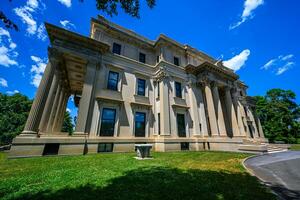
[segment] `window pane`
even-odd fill
[[[113,90],[117,91],[118,82],[119,74],[116,72],[114,72],[110,71],[109,74],[108,78],[107,89]]]
[[[139,53],[139,61],[143,63],[145,63],[146,59],[146,55],[142,53]]]
[[[145,96],[145,91],[146,81],[142,79],[138,79],[138,89],[137,94],[143,96]]]
[[[161,129],[160,122],[160,113],[158,113],[158,132],[159,136],[161,132],[160,129]]]
[[[185,123],[185,119],[184,114],[177,114],[177,120],[178,136],[181,137],[186,137]]]
[[[181,83],[177,82],[175,82],[176,97],[182,98],[182,94]]]
[[[116,111],[115,109],[104,108],[103,110],[101,122],[100,136],[113,136],[114,134],[115,121]]]
[[[146,114],[141,112],[136,112],[135,115],[135,136],[138,137],[145,137],[145,122]]]
[[[174,57],[174,64],[178,66],[179,66],[179,58],[178,57]]]
[[[116,43],[113,43],[113,53],[118,54],[120,55],[121,53],[121,45]]]

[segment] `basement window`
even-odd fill
[[[99,143],[98,146],[98,153],[101,152],[113,152],[113,143]]]
[[[181,144],[181,150],[184,151],[188,151],[189,149],[189,143],[187,142],[183,142],[179,143]]]
[[[43,155],[58,155],[59,148],[60,144],[58,143],[47,143],[49,144],[45,144],[44,151],[43,150]]]

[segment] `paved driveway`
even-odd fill
[[[288,152],[283,152],[263,155],[251,158],[245,161],[245,166],[251,170],[254,174],[262,180],[268,185],[283,199],[300,199],[300,151],[286,151]]]

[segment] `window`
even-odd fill
[[[112,152],[113,150],[113,143],[99,143],[98,146],[98,152]]]
[[[186,137],[185,121],[185,117],[184,114],[177,114],[177,122],[178,136],[181,137]]]
[[[160,113],[158,113],[158,135],[162,134],[161,133],[160,128],[161,130],[160,121]]]
[[[43,151],[43,155],[57,155],[59,150],[59,145],[61,144],[57,143],[48,143],[47,145],[46,143]]]
[[[175,82],[175,85],[176,97],[182,98],[182,94],[181,83],[177,82]]]
[[[183,142],[179,143],[181,144],[181,150],[189,150],[189,143],[187,142]]]
[[[158,56],[156,56],[156,62],[159,63],[160,57]]]
[[[178,57],[174,57],[174,64],[178,66],[179,66],[179,58]]]
[[[113,53],[120,55],[121,53],[121,45],[116,43],[113,43]]]
[[[138,137],[145,137],[146,120],[145,117],[146,119],[146,114],[141,112],[136,112],[135,115],[135,136]]]
[[[115,121],[116,113],[116,109],[104,108],[103,109],[102,117],[101,121],[100,136],[113,136],[114,134]]]
[[[146,85],[146,81],[143,79],[138,79],[138,84],[137,82],[138,85],[137,90],[137,94],[143,96],[145,96]]]
[[[157,82],[157,97],[160,97],[160,82]]]
[[[119,74],[117,72],[109,71],[108,79],[107,88],[108,89],[117,91],[118,89],[118,84]]]
[[[139,53],[139,62],[146,63],[146,55],[143,53]]]

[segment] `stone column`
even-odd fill
[[[96,68],[97,63],[92,61],[88,61],[90,62],[87,64],[85,77],[83,87],[80,101],[78,111],[78,116],[75,130],[74,134],[86,134],[87,128],[88,117],[90,109],[92,102],[93,99],[94,101],[94,94],[93,92],[95,79],[96,77],[96,72],[97,66]]]
[[[200,127],[200,123],[198,110],[197,97],[197,88],[195,83],[191,83],[189,84],[189,88],[188,90],[190,99],[191,109],[191,113],[193,121],[193,131],[194,131],[193,135],[196,136],[200,136],[201,134]]]
[[[161,134],[159,135],[171,135],[170,122],[170,117],[169,98],[169,89],[168,84],[169,86],[169,81],[168,77],[163,77],[161,81],[160,82],[160,120]]]
[[[70,95],[68,91],[65,94],[65,95],[62,106],[61,113],[60,113],[58,122],[57,127],[57,131],[60,132],[61,132],[62,126],[64,121],[65,111],[66,113],[66,108],[68,101]]]
[[[263,138],[265,138],[261,123],[259,118],[257,116],[257,123],[258,129],[260,133],[260,137]]]
[[[58,80],[57,73],[55,73],[53,79],[49,93],[44,110],[41,120],[39,128],[39,130],[43,132],[46,131],[49,120],[50,115],[54,100],[58,85]]]
[[[237,104],[237,115],[238,123],[240,130],[241,137],[242,136],[246,136],[246,132],[244,127],[243,116],[243,107],[240,101],[238,100],[236,100]],[[245,116],[244,117],[245,119]]]
[[[253,134],[254,138],[258,138],[259,137],[258,132],[257,126],[256,125],[254,116],[252,111],[248,106],[248,112],[251,123],[252,121],[252,125],[254,129],[254,130]]]
[[[40,123],[41,118],[44,110],[45,105],[50,88],[52,82],[55,69],[57,67],[59,60],[57,56],[58,56],[58,52],[52,48],[48,49],[49,57],[50,62],[47,65],[40,83],[34,100],[28,117],[23,131],[22,134],[37,134]]]
[[[63,104],[63,103],[65,96],[66,90],[64,82],[62,85],[61,93],[59,97],[58,105],[55,113],[54,118],[52,129],[52,132],[58,132],[57,126],[59,122],[59,119]]]
[[[217,118],[219,132],[220,136],[227,136],[225,124],[223,111],[222,108],[221,102],[220,100],[218,87],[216,83],[214,83],[213,86],[213,93],[215,109],[216,109],[215,111]]]
[[[47,133],[52,133],[53,125],[55,119],[55,115],[58,105],[59,99],[61,94],[62,86],[62,81],[59,81],[56,93],[54,99],[53,105],[50,113],[49,119],[46,130]]]
[[[239,128],[236,115],[234,104],[233,105],[230,89],[228,86],[225,90],[225,93],[226,107],[228,115],[228,119],[232,133],[233,136],[238,136],[240,135],[239,130]]]
[[[216,114],[214,106],[214,102],[211,89],[210,82],[208,80],[204,80],[202,83],[204,84],[204,88],[206,99],[207,108],[208,112],[210,128],[211,130],[211,135],[214,136],[219,136],[218,126],[217,121]]]

